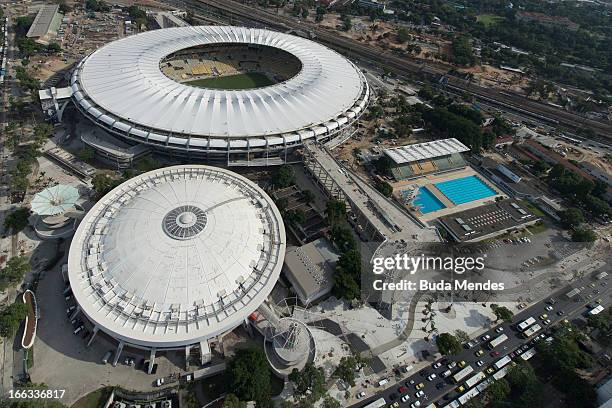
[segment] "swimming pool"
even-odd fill
[[[446,206],[430,191],[425,187],[420,187],[417,195],[412,204],[420,209],[421,214],[425,214],[436,211],[446,208]]]
[[[446,181],[435,184],[439,191],[443,193],[453,204],[458,205],[497,195],[496,191],[491,188],[477,176],[474,175]]]

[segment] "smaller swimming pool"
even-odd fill
[[[447,197],[453,204],[458,205],[497,195],[497,192],[490,187],[482,180],[475,175],[436,183],[435,185],[439,191]]]
[[[425,187],[420,187],[418,193],[416,197],[413,201],[413,205],[419,208],[421,213],[425,214],[440,210],[447,207],[429,190]]]

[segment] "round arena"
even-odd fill
[[[281,216],[273,202],[255,183],[230,171],[214,167],[190,165],[170,167],[142,174],[120,185],[97,202],[80,223],[71,244],[68,261],[68,278],[80,314],[95,336],[100,331],[118,342],[117,359],[124,346],[154,351],[199,347],[204,361],[210,353],[210,348],[221,336],[237,327],[264,302],[272,290],[280,274],[286,247],[285,232]]]
[[[369,100],[370,90],[363,74],[355,65],[338,53],[318,43],[299,37],[263,29],[225,26],[199,26],[156,30],[128,37],[105,45],[81,61],[72,75],[71,84],[75,106],[90,120],[115,136],[131,143],[142,143],[169,154],[234,162],[260,160],[262,164],[277,164],[286,160],[288,153],[309,139],[326,140],[347,129],[363,112]]]

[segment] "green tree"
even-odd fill
[[[93,176],[92,181],[92,185],[98,199],[102,197],[109,192],[114,188],[120,185],[124,180],[122,179],[115,179],[105,174],[101,173],[98,173]]]
[[[354,236],[352,232],[351,227],[346,224],[336,224],[331,227],[330,236],[331,240],[339,250],[341,253],[345,253],[351,250],[357,250],[357,245]]]
[[[511,391],[510,384],[503,378],[493,382],[487,389],[486,392],[490,401],[500,402],[507,401],[507,398]]]
[[[61,45],[56,42],[52,42],[47,45],[47,50],[48,52],[53,54],[57,53],[61,51]]]
[[[391,197],[393,192],[393,188],[392,187],[389,183],[383,181],[381,182],[377,182],[375,186],[377,190],[387,197]]]
[[[562,211],[559,215],[561,219],[561,223],[564,228],[570,229],[575,228],[581,225],[585,220],[582,211],[577,208],[573,207],[566,210]]]
[[[467,332],[466,332],[462,330],[458,329],[454,331],[455,338],[456,337],[460,343],[464,343],[469,341],[471,339],[470,338]]]
[[[240,401],[238,397],[234,394],[231,393],[226,396],[222,407],[225,408],[246,408],[247,404],[243,401]]]
[[[327,395],[323,401],[322,406],[322,408],[342,408],[342,404],[331,396]]]
[[[597,237],[595,233],[592,230],[588,229],[577,229],[572,232],[571,238],[573,242],[581,242],[586,243],[595,241]]]
[[[345,222],[347,217],[346,205],[344,201],[335,199],[332,199],[327,202],[326,207],[326,212],[328,224],[331,226],[337,225]]]
[[[30,215],[30,210],[25,207],[21,207],[9,213],[6,217],[4,221],[4,228],[7,230],[11,230],[12,234],[18,232],[24,229],[28,224],[28,219]]]
[[[310,190],[304,190],[303,193],[303,198],[305,203],[308,204],[312,203],[314,201],[315,197],[314,193]]]
[[[406,28],[402,27],[397,30],[397,36],[398,42],[403,43],[407,42],[411,37],[409,32]]]
[[[506,307],[504,306],[500,306],[496,304],[491,304],[491,308],[496,317],[496,321],[500,320],[500,319],[507,322],[511,322],[513,317],[513,312]]]
[[[22,280],[25,275],[31,271],[31,267],[29,261],[26,257],[22,256],[17,256],[9,259],[4,268],[0,269],[0,290],[3,290],[9,286],[18,282]]]
[[[289,165],[281,165],[278,169],[274,174],[272,178],[272,184],[279,188],[285,188],[290,186],[295,183],[295,175],[293,167]]]
[[[436,344],[440,352],[444,355],[455,355],[461,352],[462,349],[460,341],[456,337],[449,333],[442,333],[436,337]]]
[[[269,400],[271,392],[270,377],[270,373],[267,360],[263,351],[259,348],[254,348],[241,349],[237,350],[235,356],[229,361],[226,372],[228,388],[242,401],[260,401]]]
[[[89,161],[94,159],[95,155],[95,150],[88,146],[86,146],[79,150],[78,154],[77,154],[80,159],[84,161]]]
[[[334,376],[341,379],[352,387],[355,386],[355,373],[357,369],[359,364],[358,359],[353,356],[345,356],[340,359],[338,366],[334,372]]]
[[[351,17],[345,14],[341,16],[342,26],[342,30],[345,31],[350,31],[352,27],[352,21]]]
[[[9,337],[15,334],[21,323],[24,320],[28,313],[28,307],[25,303],[19,302],[18,303],[14,303],[3,309],[0,313],[0,336],[5,337]]]
[[[475,60],[471,43],[469,38],[464,35],[460,35],[455,38],[452,43],[451,48],[453,56],[453,62],[459,65],[470,66],[474,64]]]
[[[309,394],[310,401],[315,402],[319,400],[325,393],[325,379],[323,369],[315,366],[312,362],[307,362],[302,370],[293,369],[288,378],[294,385],[297,392],[303,395]]]

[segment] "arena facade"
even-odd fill
[[[124,347],[151,351],[151,362],[159,350],[184,350],[189,357],[191,349],[199,349],[203,364],[211,355],[210,349],[222,336],[243,323],[267,298],[278,279],[284,258],[286,245],[285,231],[281,215],[272,200],[253,182],[228,170],[210,166],[188,165],[169,167],[142,174],[127,181],[110,192],[95,204],[82,220],[72,240],[68,258],[67,273],[71,289],[78,307],[75,316],[80,315],[92,335],[89,342],[103,333],[117,344],[116,363]]]
[[[133,143],[140,143],[173,155],[249,164],[278,164],[286,160],[288,153],[309,139],[321,141],[331,138],[350,127],[366,109],[371,91],[362,72],[346,58],[325,46],[304,38],[263,29],[227,26],[197,26],[155,30],[121,39],[105,45],[82,60],[73,73],[71,83],[74,103],[84,116],[113,135]]]

